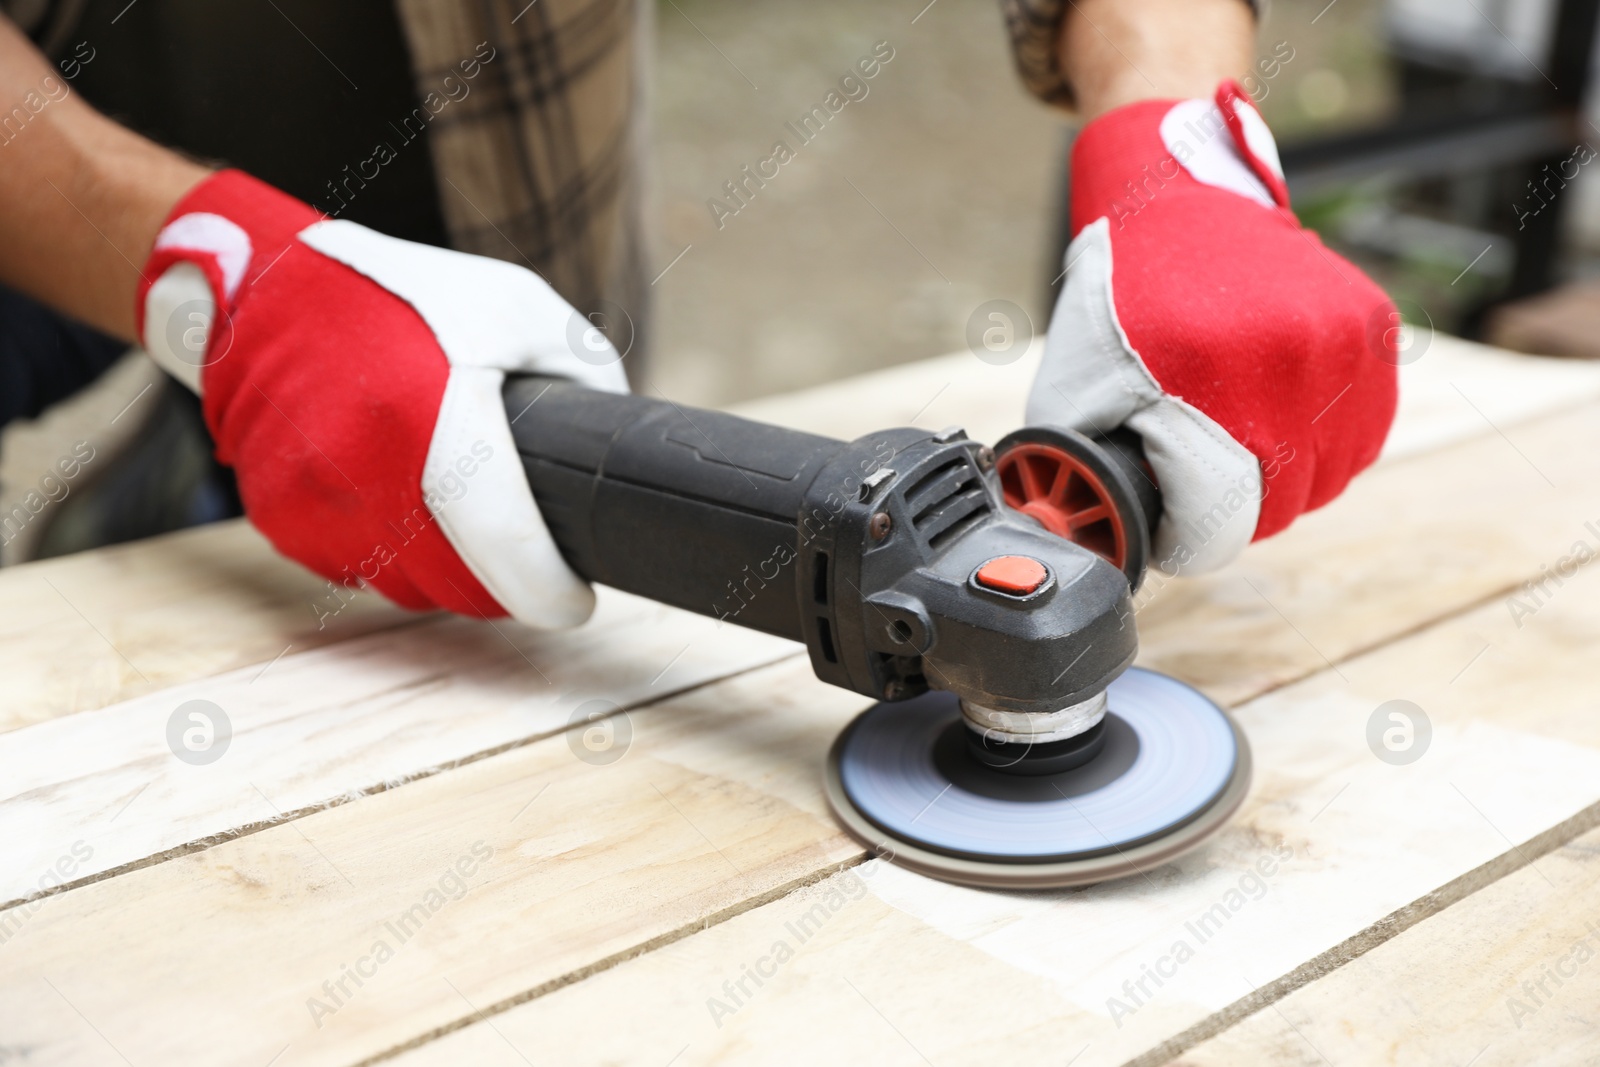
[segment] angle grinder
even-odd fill
[[[1131,666],[1137,650],[1132,599],[1146,569],[1161,498],[1133,434],[1091,438],[1055,426],[1022,428],[989,449],[959,430],[888,429],[846,442],[639,396],[601,393],[558,379],[520,375],[507,381],[503,396],[520,457],[542,515],[567,562],[584,578],[744,627],[803,642],[818,678],[879,701],[850,723],[831,748],[826,769],[826,796],[843,829],[884,858],[940,879],[986,887],[1053,887],[1093,883],[1155,867],[1202,843],[1232,816],[1248,789],[1251,762],[1245,736],[1223,710],[1181,681]]]

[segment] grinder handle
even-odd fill
[[[793,560],[802,501],[812,479],[844,442],[643,396],[596,391],[568,381],[536,376],[510,375],[502,394],[513,438],[541,516],[567,563],[582,577],[661,602],[795,640],[805,640],[794,568],[773,562]]]

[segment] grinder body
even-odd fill
[[[845,442],[636,396],[605,394],[546,378],[513,378],[504,390],[513,436],[541,513],[566,560],[582,577],[731,623],[802,641],[819,678],[877,700],[836,738],[824,769],[824,791],[841,827],[878,855],[914,870],[968,885],[1019,888],[1090,884],[1164,864],[1215,834],[1243,801],[1251,774],[1245,737],[1224,711],[1182,682],[1130,666],[1137,648],[1131,598],[1144,573],[1161,498],[1131,434],[1093,440],[1055,427],[1024,427],[988,449],[955,430],[890,429]]]
[[[1137,647],[1130,596],[1144,562],[1120,567],[1010,506],[992,452],[960,431],[886,430],[846,442],[638,396],[601,393],[553,378],[513,377],[503,393],[516,444],[542,516],[568,563],[584,578],[731,623],[803,642],[820,679],[879,700],[904,700],[932,688],[956,693],[966,705],[1026,716],[1045,715],[1097,698],[1132,663]],[[1042,564],[1045,579],[1027,591],[997,589],[979,576],[986,563],[1011,555]],[[1147,545],[1151,516],[1134,507],[1127,542]]]

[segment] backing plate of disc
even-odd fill
[[[835,816],[854,838],[897,864],[947,881],[994,888],[1056,887],[1089,884],[1154,868],[1195,847],[1220,830],[1243,801],[1250,783],[1251,763],[1247,740],[1229,715],[1193,688],[1157,672],[1132,667],[1109,686],[1105,747],[1092,761],[1071,770],[1049,775],[1021,775],[983,766],[967,752],[967,725],[954,695],[936,690],[910,700],[874,705],[850,723],[830,750],[824,783]]]

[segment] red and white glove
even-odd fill
[[[1091,434],[1125,425],[1139,435],[1164,497],[1153,557],[1168,573],[1196,573],[1225,565],[1251,541],[1283,530],[1298,514],[1327,504],[1378,455],[1397,406],[1394,307],[1383,292],[1356,267],[1321,244],[1292,214],[1274,141],[1265,123],[1235,82],[1224,82],[1213,100],[1145,101],[1118,108],[1085,125],[1072,155],[1070,268],[1049,328],[1042,367],[1027,400],[1028,423],[1056,423]]]
[[[334,582],[368,584],[405,607],[514,618],[544,628],[577,624],[593,611],[593,592],[560,557],[526,482],[501,399],[503,375],[516,370],[565,377],[594,388],[624,393],[626,385],[616,350],[538,276],[512,264],[390,238],[350,222],[326,219],[314,209],[238,171],[223,171],[202,182],[175,206],[145,267],[136,312],[140,334],[154,361],[199,392],[220,461],[234,468],[247,515],[280,551]]]

